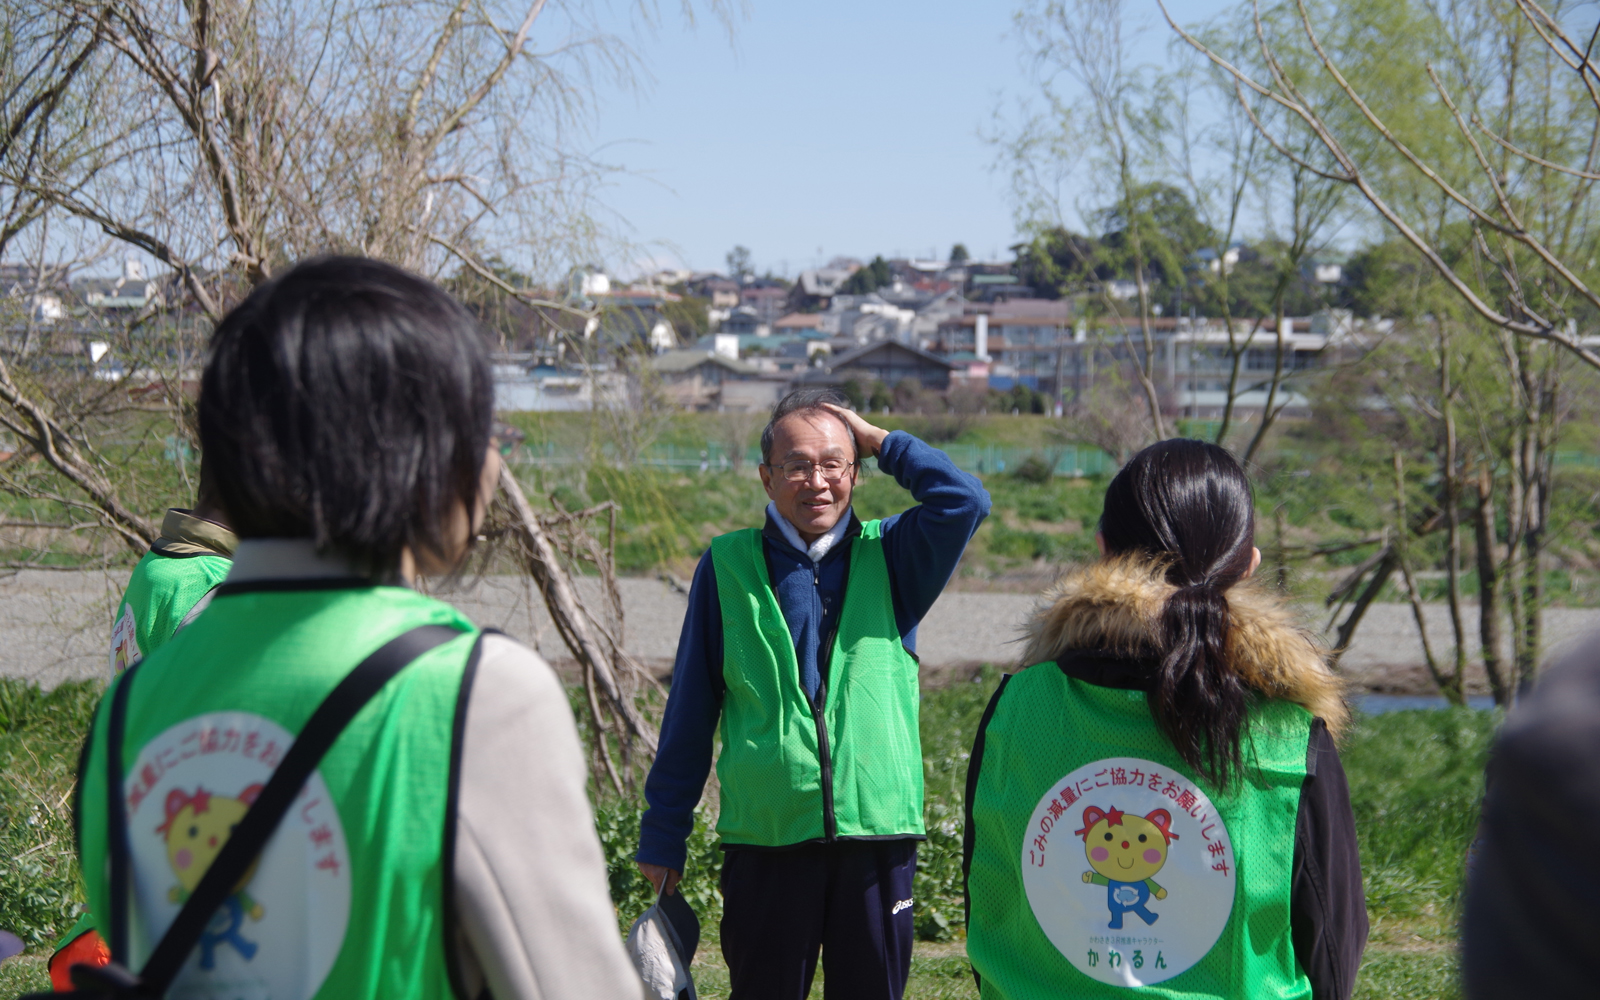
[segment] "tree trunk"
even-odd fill
[[[1438,690],[1451,704],[1464,705],[1463,693],[1459,686],[1443,674],[1435,657],[1428,634],[1421,599],[1408,563],[1406,548],[1406,541],[1409,530],[1404,493],[1403,458],[1397,450],[1393,457],[1397,528],[1396,543],[1396,560],[1405,584],[1408,598],[1418,630],[1426,666]]]
[[[1443,322],[1439,324],[1441,429],[1443,438],[1441,452],[1441,472],[1446,530],[1446,569],[1448,588],[1448,603],[1455,646],[1452,665],[1454,686],[1464,700],[1467,657],[1465,632],[1461,603],[1460,572],[1459,473],[1457,467],[1457,438],[1452,399],[1455,390],[1452,384],[1448,337]]]
[[[1137,376],[1144,392],[1150,416],[1153,436],[1157,441],[1166,437],[1166,432],[1159,391],[1155,381],[1155,346],[1150,314],[1149,290],[1142,256],[1138,256],[1135,262],[1135,274],[1138,292],[1140,314],[1139,318],[1143,345],[1142,361],[1137,368]],[[1135,255],[1143,254],[1136,237]]]
[[[1474,508],[1474,522],[1476,541],[1476,561],[1479,578],[1479,603],[1480,637],[1484,667],[1496,705],[1509,708],[1512,698],[1512,691],[1502,670],[1501,653],[1502,635],[1499,584],[1495,535],[1494,483],[1488,463],[1480,466],[1476,487],[1477,502]]]
[[[1331,665],[1336,666],[1341,655],[1348,647],[1359,625],[1370,606],[1374,602],[1397,567],[1395,547],[1391,543],[1381,551],[1374,560],[1372,577],[1357,599],[1345,621],[1339,626],[1331,658]]]

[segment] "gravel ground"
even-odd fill
[[[28,570],[0,580],[0,675],[30,678],[48,687],[67,679],[102,676],[107,669],[106,644],[114,604],[126,582],[126,573]],[[964,674],[981,663],[1011,664],[1021,651],[1015,641],[1035,598],[1024,594],[963,591],[944,594],[919,629],[918,649],[926,673],[933,682]],[[1386,693],[1431,693],[1415,622],[1407,605],[1373,605],[1340,665],[1356,689]],[[571,663],[537,596],[520,577],[489,577],[438,593],[481,624],[495,626],[537,647],[568,673]],[[686,596],[673,585],[657,579],[631,578],[618,581],[626,612],[626,647],[643,661],[660,672],[669,671],[681,628]],[[1551,608],[1545,614],[1546,650],[1554,657],[1581,635],[1600,628],[1600,609]],[[1451,631],[1446,607],[1428,606],[1426,619],[1435,655],[1448,661]],[[1469,658],[1477,658],[1476,608],[1468,608]],[[591,601],[600,595],[596,580],[579,580],[579,588]],[[1475,692],[1486,690],[1480,668],[1469,671],[1469,687]],[[1325,615],[1307,619],[1319,627],[1327,621]]]

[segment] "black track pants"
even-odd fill
[[[913,938],[912,884],[916,866],[916,840],[846,841],[781,850],[727,849],[721,884],[724,902],[720,944],[731,975],[731,1000],[803,1000],[810,991],[820,948],[824,973],[826,1000],[901,1000],[908,979]]]

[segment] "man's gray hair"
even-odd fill
[[[847,396],[837,388],[831,386],[796,388],[783,396],[774,406],[770,418],[761,435],[760,442],[763,462],[770,466],[775,427],[780,420],[795,413],[812,414],[823,414],[840,420],[844,425],[854,448],[855,444],[854,434],[848,423],[841,416],[826,408],[827,403],[850,409],[851,403]]]

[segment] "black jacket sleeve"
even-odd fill
[[[1351,996],[1369,931],[1357,842],[1347,780],[1332,740],[1322,719],[1314,720],[1308,747],[1307,770],[1297,815],[1291,891],[1291,927],[1296,958],[1311,982],[1314,1000],[1347,1000]]]

